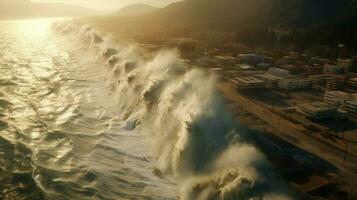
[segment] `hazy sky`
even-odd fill
[[[126,5],[136,3],[143,3],[153,5],[151,6],[161,7],[165,6],[171,3],[180,0],[31,0],[34,2],[58,2],[72,4],[80,5],[81,6],[99,10],[115,10]]]

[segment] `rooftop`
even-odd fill
[[[264,81],[258,79],[253,77],[245,76],[247,77],[242,77],[236,78],[237,81],[245,83],[263,83]]]
[[[350,95],[351,102],[352,101],[357,101],[357,93],[354,93]]]
[[[357,82],[357,77],[353,78],[351,78],[350,81],[355,82]]]
[[[216,59],[227,60],[231,60],[236,59],[234,57],[230,56],[224,56],[218,55],[220,56],[215,56]]]
[[[308,78],[300,77],[290,77],[283,79],[284,81],[291,82],[296,82],[305,81],[309,81],[309,79]]]
[[[313,103],[308,103],[300,105],[299,107],[312,112],[322,112],[334,110],[335,108],[330,106],[327,104],[323,102],[311,102]]]
[[[345,92],[341,91],[326,91],[325,94],[326,95],[341,96],[349,96],[349,94]]]
[[[252,66],[243,64],[243,65],[238,66],[242,69],[247,70],[253,68]]]
[[[257,76],[261,77],[268,80],[279,80],[284,78],[268,73],[263,73],[265,74],[257,74]]]
[[[256,54],[238,54],[238,56],[243,57],[262,57],[262,55]]]

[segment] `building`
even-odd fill
[[[264,56],[257,54],[238,54],[237,59],[238,63],[242,64],[246,64],[255,66],[259,63],[264,63]]]
[[[259,63],[258,62],[257,67],[262,69],[266,69],[270,67],[270,64],[268,63]]]
[[[303,67],[300,65],[295,65],[290,64],[286,65],[281,65],[280,68],[287,70],[291,73],[296,73],[294,74],[301,73],[303,71]]]
[[[265,74],[265,71],[261,70],[245,70],[247,71],[243,71],[239,73],[242,74],[244,76],[249,76],[260,77],[257,75],[261,75]]]
[[[313,75],[309,76],[309,80],[311,81],[312,87],[313,89],[320,90],[325,90],[326,85],[329,80],[333,79],[334,78],[329,75],[325,74],[320,74],[322,75]]]
[[[325,82],[325,87],[324,89],[328,91],[333,91],[340,90],[344,89],[347,83],[348,77],[346,75],[328,74],[324,74],[329,77],[325,79],[326,83]]]
[[[314,103],[309,103],[300,105],[298,108],[298,112],[302,113],[304,115],[309,118],[316,119],[322,119],[327,118],[335,114],[337,110],[335,107],[329,105],[329,104],[322,102],[312,102]]]
[[[334,91],[344,89],[345,86],[347,82],[347,77],[343,75],[331,75],[331,79],[328,80],[326,84],[326,88],[325,89],[329,91]]]
[[[280,80],[278,84],[278,87],[285,90],[293,90],[306,89],[310,87],[311,85],[311,81],[307,78],[286,78],[281,80]]]
[[[357,99],[352,100],[346,101],[345,106],[345,110],[350,113],[357,114]]]
[[[262,74],[257,74],[256,77],[264,81],[267,85],[267,87],[274,88],[278,87],[279,83],[282,79],[284,79],[290,75],[290,72],[287,70],[282,69],[278,68],[269,68],[269,69],[266,73]]]
[[[266,83],[267,87],[274,88],[278,87],[278,85],[279,81],[283,79],[282,77],[276,76],[269,73],[265,73],[261,74],[256,74],[256,77],[260,79]]]
[[[213,57],[215,58],[217,64],[218,64],[226,66],[234,66],[236,62],[236,58],[235,57],[227,56],[217,56]]]
[[[327,74],[340,74],[344,72],[344,68],[342,66],[332,65],[325,65],[324,68],[324,73]]]
[[[290,71],[284,69],[278,68],[272,67],[274,68],[269,68],[268,73],[275,76],[281,77],[281,78],[290,76]]]
[[[343,67],[345,72],[351,71],[350,70],[352,67],[353,63],[352,59],[337,59],[337,65]]]
[[[347,82],[348,78],[346,75],[326,74],[322,74],[320,75],[313,75],[309,76],[309,80],[311,81],[312,87],[313,88],[318,90],[322,90],[333,91],[345,89],[344,88]]]
[[[349,83],[350,87],[357,89],[357,78],[353,78],[349,80]]]
[[[342,91],[326,91],[325,94],[324,98],[324,102],[330,105],[337,106],[341,106],[345,104],[345,102],[349,100],[350,98],[350,94],[347,93]]]
[[[345,92],[339,91],[328,91],[325,93],[324,102],[330,105],[341,109],[349,113],[357,114],[357,93],[351,94]]]
[[[237,88],[239,89],[243,89],[260,88],[265,87],[266,84],[265,81],[263,81],[254,77],[250,76],[247,76],[243,77],[235,78],[237,84]]]
[[[297,56],[283,56],[285,57],[276,60],[276,64],[279,66],[290,65],[294,65],[298,62],[295,62],[298,60]]]
[[[238,64],[240,65],[235,65],[237,66],[242,70],[252,70],[254,67],[247,64]]]

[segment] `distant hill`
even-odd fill
[[[153,12],[159,9],[157,8],[149,5],[143,4],[133,4],[126,6],[122,8],[113,15],[120,16],[135,16],[152,13]]]
[[[153,14],[153,19],[174,24],[211,24],[232,25],[233,27],[240,28],[240,26],[255,25],[264,25],[286,27],[304,27],[318,24],[329,23],[333,23],[346,20],[350,20],[350,22],[356,23],[357,9],[357,0],[186,0],[181,2],[175,3]]]
[[[103,17],[101,20],[115,20],[116,24],[127,25],[123,28],[129,27],[142,28],[148,29],[153,28],[157,30],[158,27],[204,27],[223,29],[242,29],[254,27],[269,27],[298,28],[311,26],[319,24],[336,23],[345,23],[357,25],[357,0],[184,0],[170,5],[164,8],[148,12],[143,16],[134,16],[130,19],[121,19],[121,15],[116,14],[108,17]],[[124,9],[123,13],[131,13],[134,9],[129,7]],[[149,27],[145,26],[150,23]],[[99,17],[96,21],[100,21]]]
[[[95,13],[92,10],[72,5],[56,3],[34,3],[28,0],[0,0],[0,20],[9,19],[22,19],[31,18],[54,17],[65,17],[80,16],[89,15]]]
[[[242,24],[254,23],[258,21],[260,17],[265,14],[261,12],[267,12],[266,8],[271,0],[187,0],[172,4],[160,10],[152,15],[153,19],[166,23],[181,25],[194,24],[198,25],[223,24],[231,24],[231,23],[244,25]]]
[[[275,0],[275,3],[270,12],[271,14],[271,24],[275,26],[280,25],[280,26],[297,27],[306,27],[314,25],[330,24],[343,23],[347,21],[351,25],[355,25],[357,21],[355,20],[357,16],[357,0],[289,0],[285,1],[281,0]]]
[[[114,15],[102,17],[98,17],[90,19],[91,23],[108,31],[119,32],[134,34],[150,33],[154,36],[162,33],[167,36],[178,33],[182,35],[190,32],[201,31],[223,31],[236,32],[238,36],[254,42],[258,37],[262,38],[266,37],[265,41],[270,41],[269,30],[287,30],[294,33],[289,40],[302,41],[301,43],[306,43],[314,38],[315,44],[334,44],[338,42],[357,46],[357,0],[184,0],[171,4],[168,6],[140,16],[124,17]]]

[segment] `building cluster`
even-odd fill
[[[303,114],[311,118],[315,119],[319,119],[331,117],[346,117],[346,114],[352,114],[357,115],[357,93],[350,94],[346,92],[340,91],[326,91],[324,95],[324,99],[320,102],[316,102],[308,103],[300,105],[298,110]]]
[[[240,76],[235,78],[237,85],[238,89],[268,87],[274,89],[280,89],[290,91],[309,88],[311,86],[311,82],[308,78],[300,76],[295,75],[291,75],[290,71],[280,68],[272,67],[265,71],[255,71],[255,73],[247,72],[242,72]]]
[[[326,91],[325,93],[324,100],[327,104],[345,111],[350,113],[357,114],[357,93],[349,93],[341,91]]]
[[[239,54],[234,62],[233,57],[229,57],[230,63],[235,62],[240,74],[230,79],[236,86],[238,90],[242,90],[258,88],[267,88],[284,92],[294,92],[300,90],[313,90],[324,97],[320,101],[310,100],[310,103],[299,103],[296,108],[297,111],[309,118],[320,119],[331,117],[345,117],[351,114],[357,116],[357,74],[352,73],[351,70],[353,63],[351,59],[337,59],[335,62],[327,59],[321,59],[314,57],[309,59],[307,55],[303,54],[292,53],[272,63],[271,59],[257,54]],[[301,69],[297,69],[298,64],[302,65]]]
[[[236,57],[221,57],[221,62],[215,58],[215,64],[219,63],[222,65],[226,64],[238,66],[241,76],[236,78],[237,86],[239,89],[252,88],[267,87],[291,91],[311,88],[320,91],[330,91],[350,89],[357,89],[357,77],[351,73],[349,73],[353,64],[352,59],[339,59],[335,62],[325,59],[311,58],[308,62],[305,54],[299,56],[293,53],[291,55],[277,60],[273,63],[271,58],[256,54],[240,54]],[[299,63],[305,64],[298,70],[296,64]],[[295,59],[303,59],[300,61]]]
[[[343,90],[347,88],[357,89],[356,88],[355,82],[356,78],[352,76],[349,72],[351,64],[346,64],[352,62],[347,62],[346,59],[338,59],[340,60],[336,63],[341,63],[341,65],[328,65],[324,66],[324,70],[322,74],[313,75],[309,76],[310,81],[311,80],[313,88],[319,90]],[[343,60],[344,62],[340,61]]]

